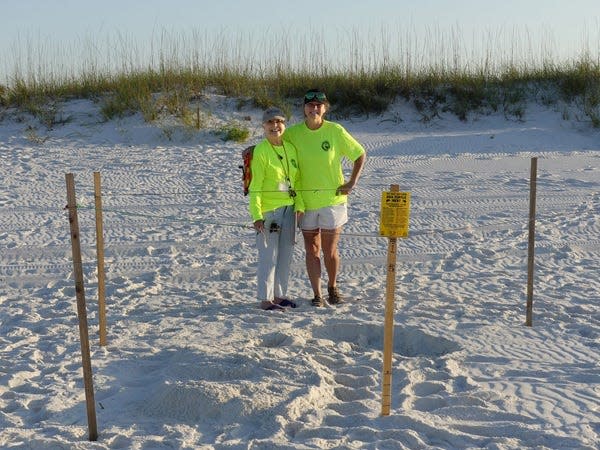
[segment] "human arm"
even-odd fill
[[[356,185],[360,176],[365,163],[366,157],[366,153],[363,153],[354,161],[351,175],[349,180],[344,184],[338,187],[337,191],[337,195],[348,195]]]
[[[263,206],[263,188],[265,177],[265,168],[266,164],[263,153],[255,147],[253,156],[250,165],[250,170],[252,177],[249,187],[249,212],[254,224],[255,230],[258,222],[263,220],[263,216],[262,212]]]

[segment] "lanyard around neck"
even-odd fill
[[[284,150],[284,156],[282,156],[278,153],[274,146],[274,145],[269,142],[270,145],[277,157],[281,165],[284,172],[286,182],[291,183],[289,173],[290,173],[289,166],[289,161],[284,143],[282,141],[283,152]],[[283,160],[285,156],[286,164],[284,167]]]

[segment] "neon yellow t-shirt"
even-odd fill
[[[265,138],[254,148],[252,160],[250,165],[252,177],[249,187],[249,211],[253,221],[263,220],[263,213],[285,206],[294,205],[295,212],[304,212],[303,197],[299,185],[299,175],[297,151],[292,143],[287,142],[280,146],[272,146]],[[295,197],[290,197],[289,188],[297,190]]]
[[[288,128],[284,134],[284,141],[293,143],[297,149],[300,168],[300,179],[305,209],[310,210],[346,203],[347,195],[336,195],[337,188],[345,183],[342,167],[342,158],[346,158],[353,162],[366,152],[364,147],[359,143],[339,124],[325,120],[319,129],[315,130],[309,129],[304,121]]]

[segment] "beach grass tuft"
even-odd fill
[[[17,61],[8,82],[0,86],[0,104],[29,112],[48,125],[60,120],[51,104],[70,98],[91,98],[101,103],[102,116],[107,120],[140,112],[146,121],[153,121],[166,112],[187,124],[194,119],[189,103],[208,87],[223,95],[240,99],[240,105],[250,102],[259,109],[275,104],[290,112],[307,88],[318,87],[326,90],[333,106],[332,113],[338,117],[381,114],[399,97],[412,103],[426,122],[445,112],[453,113],[461,120],[467,120],[471,114],[502,111],[506,116],[520,119],[525,115],[527,102],[532,99],[548,105],[564,102],[577,106],[594,127],[600,127],[600,58],[586,51],[574,58],[557,59],[545,45],[541,45],[538,53],[512,33],[510,43],[498,49],[502,36],[488,34],[487,46],[477,53],[471,48],[464,48],[464,39],[455,28],[448,35],[439,30],[427,35],[424,43],[415,44],[416,39],[407,32],[395,34],[382,28],[375,39],[366,39],[355,29],[338,36],[341,56],[334,65],[331,51],[322,42],[324,35],[297,42],[297,48],[290,45],[290,36],[284,35],[269,59],[257,53],[265,37],[219,34],[212,36],[195,32],[191,36],[160,33],[159,42],[152,45],[154,52],[144,57],[137,53],[137,44],[119,41],[119,63],[115,66],[115,51],[109,51],[110,65],[85,54],[80,68],[53,67],[51,62],[38,61],[36,66],[24,69],[22,61]],[[38,49],[30,49],[29,54],[42,54]]]

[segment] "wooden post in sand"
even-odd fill
[[[107,342],[105,296],[105,281],[104,258],[103,224],[102,209],[101,186],[100,172],[94,172],[95,209],[96,227],[96,241],[97,263],[98,289],[99,326],[99,342],[100,346],[105,346]]]
[[[384,340],[382,394],[382,408],[381,413],[384,417],[390,414],[391,402],[391,389],[392,367],[393,345],[394,312],[395,298],[395,284],[396,266],[397,244],[397,238],[390,236],[389,241],[387,257],[386,295],[384,326]]]
[[[533,306],[533,286],[534,264],[535,234],[536,199],[537,164],[537,157],[531,158],[530,181],[530,199],[529,222],[528,257],[528,268],[527,291],[526,320],[526,326],[532,326]]]
[[[380,228],[380,235],[389,237],[387,259],[386,294],[384,329],[382,385],[382,406],[381,413],[384,417],[390,414],[391,402],[393,342],[394,320],[395,292],[396,268],[397,237],[408,237],[408,223],[410,203],[410,193],[399,191],[399,185],[390,185],[390,192],[384,192],[382,198]]]
[[[86,307],[84,290],[82,262],[76,199],[75,190],[74,177],[72,173],[66,174],[67,204],[68,214],[70,226],[75,286],[79,324],[83,371],[86,400],[88,424],[89,436],[89,441],[96,441],[98,436],[97,430],[95,404],[92,373]]]

